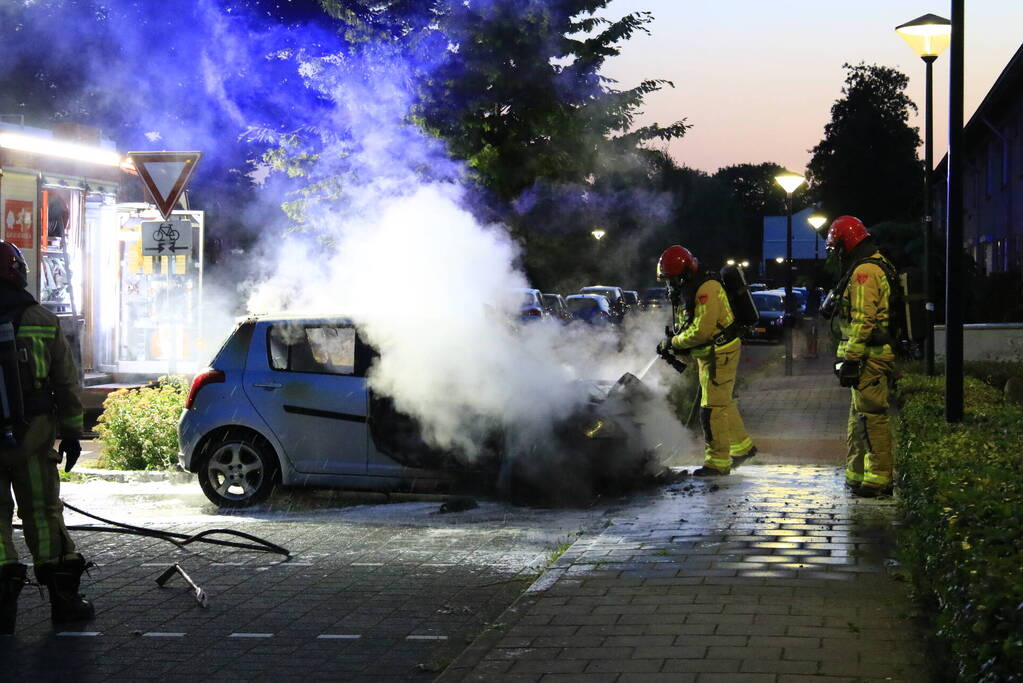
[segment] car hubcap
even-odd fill
[[[235,442],[223,445],[214,452],[209,461],[207,472],[208,481],[219,495],[232,500],[242,500],[251,496],[258,490],[265,474],[260,458],[256,451],[248,444]]]

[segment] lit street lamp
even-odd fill
[[[726,265],[733,266],[737,263],[736,262],[735,259],[729,259],[726,261]]]
[[[740,264],[743,269],[744,267],[744,269],[749,267],[750,263],[748,260],[743,260]]]
[[[933,207],[931,195],[931,174],[933,170],[932,150],[933,146],[932,114],[933,92],[932,64],[949,45],[951,40],[951,21],[933,14],[927,14],[899,26],[895,30],[923,60],[926,66],[925,97],[925,166],[924,189],[925,194],[924,213],[924,269],[926,310],[925,315],[926,333],[924,347],[926,373],[934,376],[934,340],[933,331],[935,306],[933,292],[932,251]]]
[[[598,241],[599,241],[606,235],[606,231],[598,228],[591,231],[591,235]]]
[[[815,213],[808,217],[808,222],[814,230],[815,236],[815,262],[819,257],[819,246],[820,228],[827,222],[827,218],[820,214]]]
[[[791,200],[793,192],[805,182],[805,178],[797,174],[787,172],[775,176],[775,181],[786,191],[786,205],[787,223],[786,246],[785,293],[785,313],[787,318],[786,323],[789,323],[794,312],[793,307],[794,300],[792,288],[793,282],[792,271],[793,267],[792,246],[792,213]],[[786,324],[785,343],[785,376],[792,376],[793,357],[792,328]]]

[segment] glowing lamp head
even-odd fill
[[[728,259],[726,262],[726,264],[730,266],[734,266],[736,263],[735,259]]]
[[[800,175],[786,172],[775,176],[775,182],[785,190],[786,194],[790,195],[805,182],[805,178]]]
[[[821,227],[827,222],[827,218],[825,216],[818,214],[812,214],[807,220],[815,232],[820,232]]]
[[[599,241],[606,235],[606,231],[602,229],[595,229],[590,233],[595,239]]]
[[[950,21],[934,14],[927,14],[896,27],[896,31],[916,53],[920,58],[934,60],[950,45],[951,33],[951,25]]]
[[[775,262],[780,265],[784,263],[785,259],[785,258],[780,256],[775,258]]]

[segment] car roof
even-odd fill
[[[569,299],[573,299],[577,300],[582,299],[595,300],[598,304],[607,305],[609,302],[605,296],[598,294],[575,294],[565,297],[566,301]]]
[[[335,313],[293,312],[279,312],[277,313],[262,313],[239,317],[235,321],[240,322],[250,321],[275,323],[280,322],[324,322],[348,324],[352,324],[354,320],[349,316]]]

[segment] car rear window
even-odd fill
[[[343,375],[355,375],[355,359],[356,333],[354,328],[325,325],[272,325],[269,330],[268,342],[271,368],[280,371]]]
[[[572,313],[599,308],[599,303],[595,300],[586,298],[584,299],[568,299],[566,302],[568,310]]]
[[[753,293],[753,298],[758,310],[775,311],[784,311],[783,297],[766,294]]]

